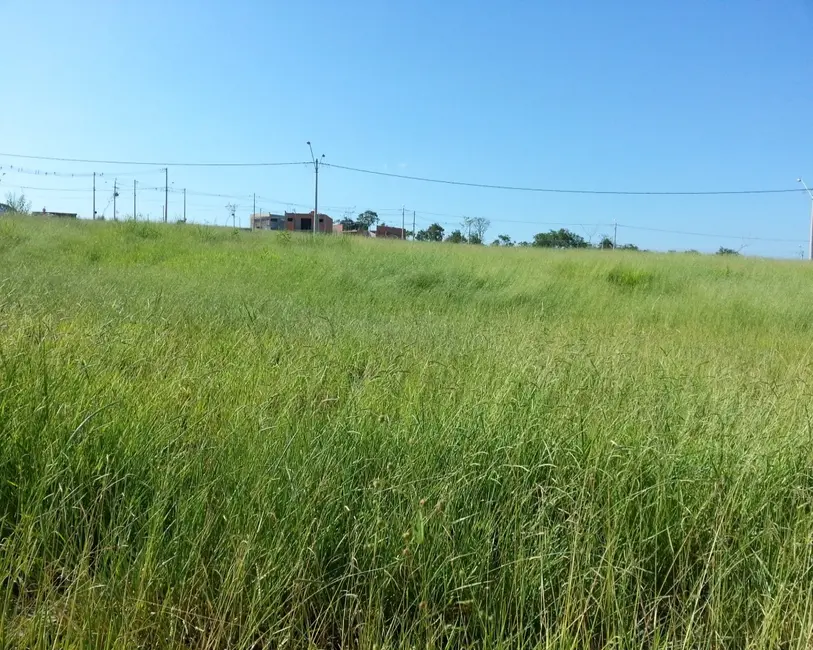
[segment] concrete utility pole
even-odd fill
[[[164,218],[165,224],[168,220],[168,168],[165,168],[165,195]]]
[[[96,218],[96,172],[93,172],[93,210],[92,219],[95,220]]]
[[[405,239],[405,208],[406,207],[402,206],[402,239]]]
[[[253,196],[253,214],[256,215],[256,193],[254,193]]]
[[[614,229],[613,246],[614,251],[617,247],[617,222],[614,222]]]
[[[813,261],[813,192],[805,183],[802,178],[798,178],[797,182],[801,183],[807,192],[810,197],[811,201],[810,229],[809,242],[809,255],[808,259]]]
[[[315,189],[314,208],[313,231],[314,235],[318,230],[318,178],[320,161],[325,157],[323,153],[320,159],[314,156],[310,140],[306,143],[309,147],[315,171]]]
[[[184,188],[183,191],[183,221],[185,224],[187,220],[186,211],[186,188]]]
[[[135,179],[133,182],[133,221],[137,221],[137,182]]]
[[[416,213],[417,212],[413,211],[413,228],[412,232],[413,242],[415,241],[416,225]]]

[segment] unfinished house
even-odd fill
[[[294,231],[313,231],[314,227],[313,221],[314,215],[314,211],[307,213],[303,213],[285,212],[285,230]],[[333,222],[332,218],[325,214],[320,213],[318,216],[318,224],[316,230],[323,233],[332,233],[333,229]]]
[[[377,228],[375,234],[376,238],[381,238],[406,239],[406,231],[401,228],[388,226],[380,223]]]
[[[251,215],[250,219],[251,225],[251,230],[284,230],[285,228],[286,219],[284,215],[279,215],[268,213],[256,213]]]

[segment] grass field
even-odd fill
[[[813,266],[801,262],[602,251],[566,252],[271,235],[185,225],[67,222],[5,217],[0,223],[0,646],[27,648],[447,648],[811,648],[813,636]]]

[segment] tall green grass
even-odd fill
[[[799,263],[600,251],[567,253],[256,234],[188,225],[64,222],[8,217],[0,222],[0,646],[27,648],[407,648],[809,648],[813,642],[813,267]]]

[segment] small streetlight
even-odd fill
[[[313,229],[313,233],[316,234],[318,227],[318,183],[319,165],[322,159],[325,157],[323,153],[321,157],[315,157],[313,151],[310,141],[307,141],[311,155],[315,171],[315,189],[314,208]]]

